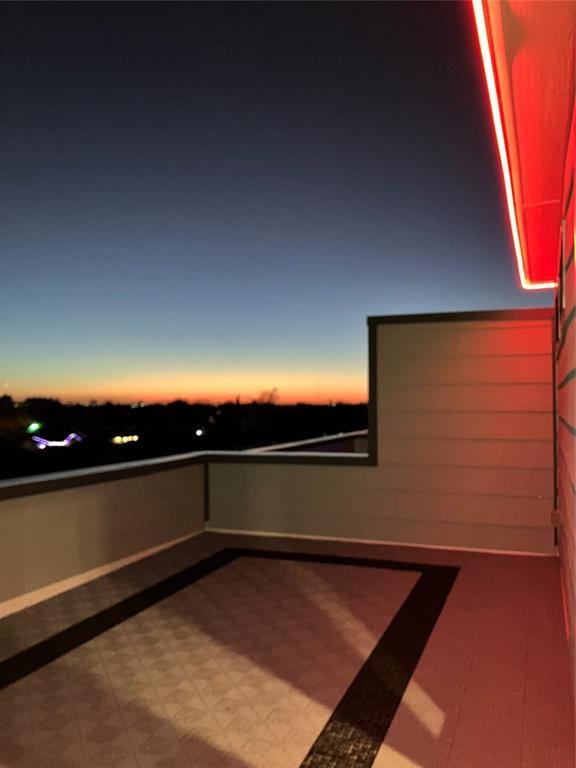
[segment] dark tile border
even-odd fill
[[[401,607],[350,685],[302,763],[300,768],[370,768],[383,741],[459,571],[459,567],[431,565],[368,558],[236,548],[226,548],[183,570],[18,653],[0,664],[0,690],[22,679],[85,643],[241,557],[315,563],[401,571],[420,572],[420,577]]]
[[[414,672],[459,572],[459,568],[454,566],[438,566],[361,558],[263,552],[256,556],[272,558],[420,572],[420,577],[401,607],[348,688],[299,768],[371,768],[402,699],[405,690]]]

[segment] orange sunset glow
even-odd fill
[[[175,375],[148,374],[144,376],[129,375],[94,383],[94,381],[76,382],[67,386],[60,383],[49,384],[42,387],[42,396],[56,398],[64,402],[111,401],[121,403],[140,401],[147,403],[164,403],[179,399],[191,402],[220,403],[239,399],[243,402],[273,399],[276,403],[289,404],[300,402],[316,404],[332,402],[353,403],[367,402],[367,377],[354,373],[336,378],[327,374],[299,374],[283,371],[281,375],[240,373],[229,372],[216,376],[207,374],[193,375]],[[40,394],[28,385],[15,391],[16,399],[20,400]]]

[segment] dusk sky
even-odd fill
[[[46,395],[67,401],[255,398],[276,387],[281,402],[364,401],[367,393],[367,315],[551,305],[550,292],[521,292],[516,277],[496,155],[470,6],[466,2],[298,3],[85,3],[2,3],[0,9],[2,92],[0,199],[0,373],[3,390],[16,399]]]

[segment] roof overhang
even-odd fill
[[[576,4],[571,0],[472,0],[474,13],[503,178],[505,197],[520,282],[525,290],[555,288],[557,277],[564,167],[574,100]]]

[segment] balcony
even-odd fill
[[[1,483],[0,488],[2,761],[9,768],[24,766],[291,767],[342,766],[390,768],[573,767],[574,731],[570,592],[561,584],[554,505],[554,395],[552,314],[549,310],[369,319],[370,374],[370,423],[366,453],[310,451],[310,444],[239,453],[201,453]]]

